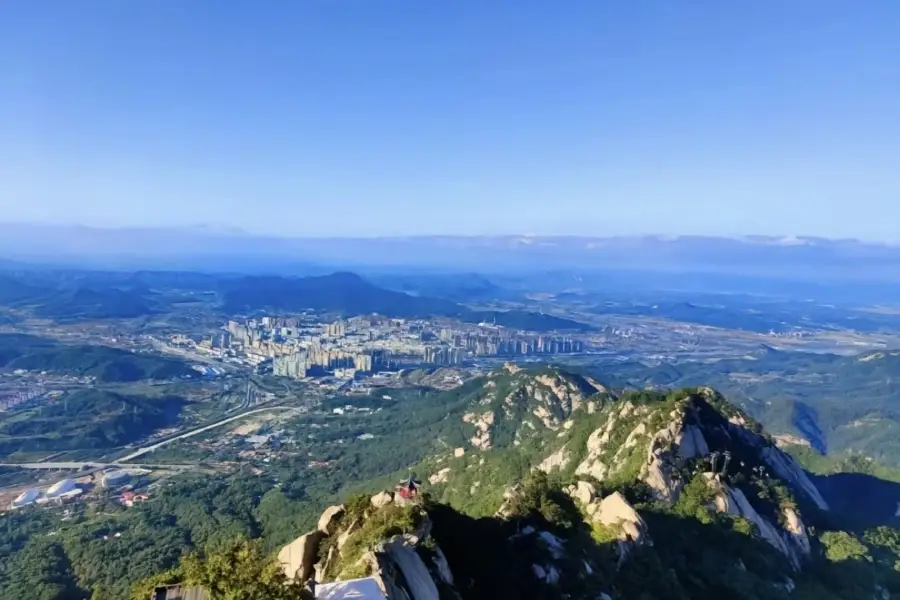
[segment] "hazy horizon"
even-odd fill
[[[447,238],[479,238],[564,239],[608,240],[625,239],[642,239],[674,242],[689,239],[698,239],[769,242],[773,244],[788,247],[816,241],[827,242],[852,242],[866,245],[894,247],[900,244],[900,234],[896,240],[869,239],[858,237],[833,237],[817,235],[791,234],[777,235],[751,232],[739,234],[663,233],[650,231],[641,233],[620,234],[558,233],[538,234],[526,232],[462,233],[436,233],[384,234],[376,232],[354,235],[350,234],[284,233],[261,231],[214,223],[188,223],[168,225],[98,225],[74,222],[34,221],[16,221],[0,220],[0,228],[20,228],[78,230],[89,230],[108,233],[135,231],[192,233],[280,240],[373,240]]]
[[[334,2],[243,4],[223,11],[211,1],[83,4],[54,0],[42,3],[6,3],[0,11],[0,182],[4,220],[114,227],[168,227],[204,223],[278,236],[539,235],[770,235],[900,241],[894,222],[900,217],[900,86],[894,57],[900,56],[900,5],[880,0],[860,7],[846,2],[759,2],[743,6],[704,1],[673,6],[656,3],[496,3],[411,4],[393,12],[376,2],[347,7]]]

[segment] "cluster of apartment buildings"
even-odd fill
[[[332,373],[352,377],[357,374],[425,365],[445,366],[458,365],[480,357],[507,357],[584,352],[584,341],[562,336],[529,334],[485,324],[475,325],[452,322],[446,319],[440,321],[395,319],[374,315],[368,315],[326,323],[317,322],[313,317],[265,317],[243,321],[229,321],[220,333],[214,336],[204,345],[238,355],[251,364],[258,365],[270,359],[274,375],[296,378]]]

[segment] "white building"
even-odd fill
[[[12,507],[15,508],[23,507],[34,503],[41,495],[39,491],[35,489],[28,489],[12,501]]]
[[[45,494],[49,498],[54,498],[71,491],[75,488],[75,481],[71,479],[65,479],[50,487]]]

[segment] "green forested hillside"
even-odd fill
[[[377,412],[344,418],[322,414],[298,417],[309,436],[292,457],[260,465],[261,475],[184,476],[154,490],[150,502],[126,511],[113,503],[79,509],[64,522],[52,511],[29,508],[1,517],[0,536],[0,595],[24,589],[41,590],[36,600],[55,600],[62,589],[86,595],[98,585],[113,598],[125,598],[134,582],[177,566],[183,554],[240,537],[260,538],[264,550],[273,551],[312,528],[325,505],[391,487],[411,469],[419,475],[430,498],[435,539],[458,574],[461,599],[498,597],[490,591],[520,589],[512,598],[594,598],[602,591],[616,600],[635,598],[646,600],[710,598],[856,600],[881,592],[900,593],[893,564],[900,559],[900,538],[895,530],[869,523],[841,530],[843,505],[823,511],[804,478],[747,416],[709,389],[665,393],[636,392],[618,397],[595,381],[550,369],[518,371],[511,367],[446,393],[423,390],[390,391],[391,398],[336,399],[382,408]],[[574,484],[593,486],[596,502],[618,491],[638,510],[652,544],[636,544],[622,567],[616,569],[617,533],[594,522],[570,498]],[[528,525],[550,532],[567,547],[563,557],[553,558],[526,545],[504,541]],[[550,561],[567,576],[565,585],[536,582],[530,563],[508,561]],[[650,465],[661,459],[664,488],[647,473],[647,456],[665,430],[673,435]],[[715,509],[722,496],[741,493],[750,501],[739,515]],[[809,547],[807,551],[786,532],[794,518],[800,518]],[[761,524],[786,540],[781,550],[759,532]],[[717,466],[708,453],[727,451],[734,458]],[[526,485],[513,502],[509,491],[525,481]],[[594,574],[582,580],[585,559]],[[660,489],[673,491],[673,498],[661,500]],[[535,465],[551,472],[535,479]],[[377,536],[381,529],[363,528],[367,536]],[[690,437],[693,450],[677,450]],[[363,551],[363,539],[351,546]]]
[[[147,354],[138,354],[106,346],[90,345],[66,345],[50,339],[18,334],[0,334],[0,368],[13,370],[22,369],[33,371],[51,371],[96,377],[101,382],[129,382],[144,379],[169,379],[198,377],[198,373],[183,361]]]
[[[875,458],[880,463],[900,468],[900,355],[896,352],[874,352],[853,356],[780,351],[762,347],[759,352],[742,359],[731,359],[712,362],[680,362],[672,364],[648,365],[637,361],[595,364],[588,369],[612,377],[611,383],[617,386],[678,388],[683,386],[710,385],[721,391],[764,424],[771,433],[791,433],[805,437],[822,453],[839,453],[851,451]]]
[[[0,413],[0,458],[19,451],[56,451],[95,448],[111,448],[127,444],[146,436],[158,429],[175,424],[184,402],[182,398],[171,396],[133,396],[98,390],[89,389],[70,392],[52,404],[6,413]]]

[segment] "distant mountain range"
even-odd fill
[[[354,273],[340,272],[327,275],[305,277],[210,275],[183,273],[67,273],[62,278],[54,272],[45,277],[31,273],[7,275],[0,273],[0,305],[30,309],[37,316],[64,320],[83,319],[134,318],[165,310],[165,301],[160,291],[205,291],[220,299],[220,309],[229,314],[246,314],[267,310],[284,313],[295,313],[307,310],[336,313],[348,316],[376,313],[387,316],[403,318],[452,317],[468,322],[487,322],[506,327],[535,331],[567,330],[584,331],[590,329],[587,325],[568,319],[524,310],[475,310],[448,299],[409,294],[380,287]]]
[[[812,237],[788,238],[753,236],[738,238],[695,236],[580,237],[576,236],[443,236],[351,238],[283,238],[202,228],[156,228],[104,229],[70,226],[0,224],[0,258],[16,261],[126,269],[176,269],[266,273],[323,274],[337,270],[385,269],[389,270],[432,269],[486,273],[516,270],[575,269],[637,270],[658,273],[704,273],[764,277],[783,277],[807,281],[859,281],[900,283],[900,246],[851,240],[832,240]]]
[[[538,331],[561,330],[588,330],[588,326],[569,319],[521,310],[495,311],[473,310],[449,300],[424,296],[416,296],[379,287],[353,273],[340,272],[329,275],[295,278],[264,276],[253,276],[223,280],[223,310],[230,313],[244,313],[267,309],[288,312],[297,312],[308,309],[352,315],[376,313],[389,316],[408,318],[438,316],[453,317],[470,322],[489,322],[512,328]]]

